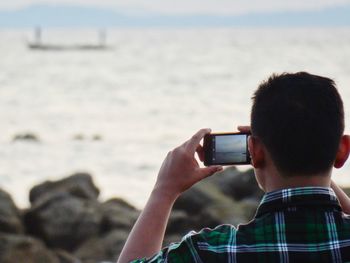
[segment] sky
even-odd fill
[[[19,9],[34,5],[74,5],[88,7],[93,7],[106,8],[128,14],[141,14],[154,13],[166,15],[192,14],[207,15],[239,15],[253,13],[257,13],[285,11],[305,11],[330,8],[345,5],[350,5],[350,0],[295,0],[291,1],[271,0],[40,0],[12,0],[10,1],[0,1],[0,10],[6,11]]]
[[[295,26],[299,27],[312,26],[330,26],[334,27],[343,26],[350,26],[350,0],[295,0],[291,1],[271,0],[58,0],[12,0],[10,1],[0,1],[0,28],[17,28],[38,26],[51,27],[92,27],[139,26],[143,27],[152,26],[167,26],[171,27],[204,26]]]

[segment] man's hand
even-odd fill
[[[216,166],[200,168],[194,156],[197,151],[200,159],[203,160],[203,149],[200,142],[207,133],[210,133],[210,129],[202,129],[196,133],[193,137],[169,153],[161,166],[158,176],[156,184],[146,205],[133,228],[130,234],[118,260],[118,263],[125,263],[137,258],[142,258],[149,257],[160,250],[171,209],[177,197],[184,191],[200,180],[211,175],[217,171],[222,170],[222,166]]]
[[[162,195],[168,196],[175,199],[183,192],[199,181],[223,169],[221,166],[213,166],[204,168],[200,168],[199,164],[195,158],[196,151],[200,160],[203,161],[203,149],[200,142],[206,134],[210,133],[211,129],[201,129],[187,141],[173,150],[169,152],[162,165],[159,172],[156,184],[155,185],[154,190]]]

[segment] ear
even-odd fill
[[[337,168],[341,168],[345,163],[349,156],[350,152],[350,136],[348,135],[343,135],[341,139],[339,147],[334,164],[334,167]]]
[[[265,153],[263,147],[264,147],[260,140],[257,138],[253,136],[249,136],[248,141],[248,147],[251,157],[251,163],[254,168],[261,168],[264,166],[265,162]]]

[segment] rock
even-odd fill
[[[205,191],[199,186],[201,184],[197,184],[190,189],[183,193],[181,195],[174,204],[173,209],[178,210],[182,210],[192,214],[198,213],[200,211],[208,205],[214,201],[210,194]]]
[[[137,209],[135,207],[124,200],[120,198],[113,198],[103,203],[103,205],[108,206],[117,206],[119,207],[127,210],[131,210],[136,211]]]
[[[240,172],[234,167],[230,167],[221,172],[214,175],[213,182],[218,185],[218,186],[223,193],[229,196],[235,200],[239,201],[246,198],[252,198],[260,200],[263,195],[263,191],[259,187],[257,183],[255,178],[254,171],[251,169],[244,172]]]
[[[26,236],[20,235],[6,234],[0,233],[0,262],[5,263],[16,263],[20,262],[33,263],[60,263],[58,259],[55,254],[46,248],[44,244],[40,241],[34,238]]]
[[[190,216],[184,211],[174,209],[176,210],[173,210],[169,218],[166,233],[167,236],[176,235],[183,235],[193,229],[193,223]]]
[[[118,198],[114,198],[107,201],[102,204],[101,205],[102,220],[101,227],[102,232],[107,232],[113,229],[117,229],[130,230],[136,221],[138,217],[140,212],[134,207],[129,204],[123,200]]]
[[[348,187],[341,187],[344,192],[349,196],[350,196],[350,188]]]
[[[6,192],[0,190],[0,232],[23,233],[24,229],[30,234],[44,241],[54,251],[49,251],[42,242],[34,238],[6,233],[0,233],[0,262],[9,263],[15,262],[78,263],[115,262],[120,253],[130,231],[139,215],[140,211],[122,199],[114,198],[102,203],[98,202],[99,189],[94,185],[91,175],[84,173],[79,173],[58,181],[48,181],[33,187],[30,193],[31,208],[22,212],[24,225],[21,222],[21,214],[16,207],[11,198]],[[213,228],[222,223],[235,225],[249,221],[255,214],[262,193],[256,184],[253,172],[249,171],[243,173],[234,168],[228,168],[221,173],[218,173],[200,182],[179,197],[170,216],[163,244],[166,246],[173,242],[180,242],[183,236],[192,230],[199,231],[203,228],[208,227]]]
[[[251,199],[245,199],[240,202],[239,201],[243,214],[243,216],[248,219],[250,219],[254,218],[255,215],[258,207],[260,203],[260,201],[259,200]],[[243,223],[245,222],[240,222]]]
[[[74,135],[73,139],[76,140],[80,141],[85,139],[84,135],[80,134],[75,134],[77,135]]]
[[[0,232],[17,233],[22,233],[24,229],[23,228],[19,211],[15,205],[10,195],[6,192],[0,189]]]
[[[94,263],[102,261],[109,261],[116,262],[128,236],[129,231],[118,230],[114,230],[105,235],[105,236],[93,238],[85,242],[74,252],[74,255],[82,260],[83,263]]]
[[[39,142],[39,139],[35,134],[31,133],[21,133],[23,134],[18,134],[13,137],[13,141],[17,141],[21,140],[22,141],[26,141]]]
[[[60,263],[82,263],[80,259],[77,258],[73,255],[64,250],[60,249],[58,249],[54,251],[59,260]]]
[[[209,180],[204,180],[197,184],[180,196],[174,205],[174,209],[173,213],[178,210],[185,211],[188,215],[188,222],[190,225],[190,229],[197,231],[205,227],[214,227],[223,223],[236,225],[240,223],[249,221],[252,218],[247,216],[253,214],[242,209],[247,207],[241,202],[235,201],[221,192],[220,188]],[[179,223],[171,223],[168,228],[173,229],[177,229],[182,235],[189,230],[188,226],[183,228],[180,226],[185,224],[182,220],[174,221]],[[171,225],[176,224],[178,225]]]
[[[37,236],[44,240],[50,247],[61,248],[70,251],[76,248],[81,243],[87,239],[100,234],[101,214],[99,205],[96,201],[79,198],[68,193],[64,193],[60,192],[48,199],[40,202],[36,202],[35,205],[28,210],[24,217],[27,228],[30,234]]]
[[[101,135],[99,134],[95,134],[91,135],[91,138],[89,135],[89,137],[82,134],[77,134],[73,136],[73,140],[80,141],[82,141],[86,139],[90,139],[88,138],[90,137],[92,141],[101,141],[103,139]]]
[[[99,189],[94,185],[93,180],[91,175],[87,173],[77,173],[61,180],[55,181],[47,181],[34,187],[30,191],[29,197],[31,204],[40,199],[49,199],[53,195],[64,192],[80,198],[91,200],[97,200],[99,193]]]
[[[98,141],[102,140],[102,136],[98,134],[94,134],[92,137],[93,142],[94,141]]]

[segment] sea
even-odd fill
[[[30,50],[26,45],[33,40],[33,29],[0,29],[0,187],[10,193],[19,207],[27,207],[29,191],[33,186],[47,180],[57,180],[76,172],[87,172],[93,175],[94,181],[101,191],[100,200],[121,197],[142,209],[152,188],[163,160],[168,152],[189,138],[200,128],[208,127],[215,131],[235,131],[237,126],[249,124],[251,98],[259,83],[274,73],[305,71],[334,78],[344,101],[346,113],[346,132],[350,134],[350,28],[276,28],[116,28],[107,30],[108,50],[82,50],[48,51]],[[42,29],[42,43],[65,45],[97,43],[96,29],[57,29]],[[344,186],[350,186],[350,160],[342,169],[334,171],[334,180]],[[14,140],[15,136],[27,133],[35,135],[39,141],[23,140]],[[242,165],[241,170],[250,168]]]

